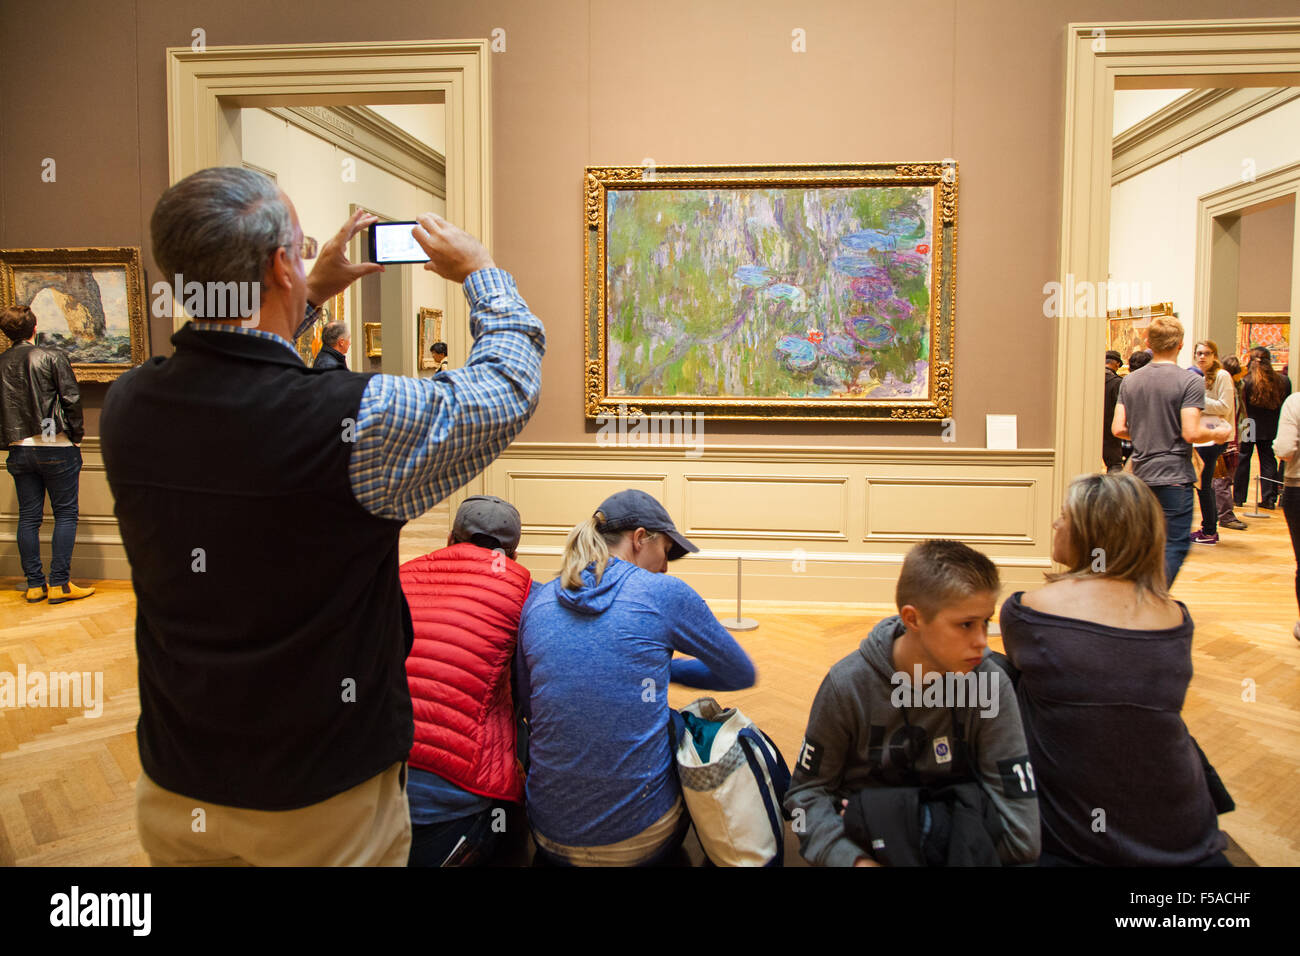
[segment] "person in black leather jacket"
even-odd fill
[[[24,575],[27,581],[26,600],[31,604],[47,599],[54,604],[89,596],[95,589],[78,587],[70,582],[70,567],[77,526],[79,475],[81,468],[80,444],[84,434],[79,388],[67,356],[61,351],[38,346],[34,342],[36,318],[29,306],[7,307],[0,315],[0,329],[12,344],[0,357],[0,433],[8,450],[6,468],[14,478],[19,504],[17,540]],[[41,560],[39,534],[45,497],[48,492],[55,521],[48,588]]]

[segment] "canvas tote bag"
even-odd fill
[[[674,750],[684,800],[706,855],[717,866],[783,866],[784,833],[781,807],[791,778],[787,766],[776,745],[736,708],[723,709],[714,698],[700,698],[679,711],[670,711]]]

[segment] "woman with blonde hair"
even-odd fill
[[[1020,672],[1017,693],[1031,762],[1037,782],[1042,834],[1042,865],[1228,865],[1221,853],[1225,846],[1199,750],[1179,715],[1192,674],[1191,647],[1194,626],[1186,607],[1168,595],[1164,567],[1165,524],[1159,501],[1143,481],[1124,473],[1080,476],[1070,486],[1060,516],[1054,524],[1053,560],[1066,567],[1039,590],[1014,594],[1001,607],[1001,629],[1008,657]]]
[[[1224,369],[1219,360],[1217,343],[1207,339],[1196,343],[1194,347],[1194,360],[1205,381],[1205,406],[1202,421],[1205,426],[1213,426],[1225,421],[1229,425],[1235,438],[1235,393],[1231,374]],[[1219,511],[1213,484],[1216,463],[1227,449],[1227,443],[1209,442],[1195,446],[1201,463],[1198,498],[1202,519],[1201,528],[1191,534],[1191,542],[1199,544],[1216,545],[1219,540],[1217,524]]]
[[[529,722],[529,769],[525,787],[528,813],[541,860],[566,866],[647,865],[662,862],[678,849],[688,826],[670,742],[667,688],[670,682],[717,690],[739,690],[753,685],[756,673],[748,657],[689,585],[666,574],[667,563],[699,549],[678,532],[664,507],[647,493],[630,489],[606,498],[591,518],[574,528],[566,541],[560,577],[534,589],[521,615],[517,661],[518,696]],[[695,659],[673,658],[675,650]]]

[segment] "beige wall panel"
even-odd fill
[[[525,534],[567,534],[573,526],[589,518],[601,502],[614,493],[630,488],[641,490],[667,504],[667,476],[648,474],[614,476],[590,473],[529,472],[509,470],[505,472],[502,491],[495,493],[509,501],[519,510]]]
[[[686,506],[681,530],[686,534],[707,538],[730,537],[776,539],[797,538],[801,539],[820,538],[847,540],[848,501],[848,477],[800,478],[776,476],[749,476],[685,475]]]
[[[519,506],[525,524],[518,557],[540,583],[552,579],[559,570],[564,534],[609,492],[637,486],[661,499],[680,528],[701,547],[701,552],[674,563],[670,570],[711,600],[735,600],[737,557],[743,560],[744,592],[750,601],[861,603],[890,601],[904,554],[923,536],[956,537],[987,553],[1000,568],[1007,593],[1040,583],[1050,563],[1052,454],[1043,450],[1008,452],[959,449],[899,452],[893,449],[790,448],[779,446],[706,446],[702,457],[694,460],[671,448],[627,448],[555,443],[516,443],[486,470],[485,486]]]
[[[882,479],[867,479],[867,525],[865,540],[915,541],[931,537],[957,537],[970,543],[990,541],[1033,543],[1036,481],[1004,478],[914,478]]]

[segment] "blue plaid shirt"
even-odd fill
[[[545,339],[542,323],[529,311],[509,273],[494,267],[473,272],[462,284],[471,309],[470,324],[474,345],[464,367],[439,373],[429,378],[411,378],[380,374],[372,377],[362,396],[354,434],[355,442],[349,465],[349,478],[356,500],[374,516],[407,520],[416,518],[470,480],[502,452],[535,411],[539,399]],[[232,332],[280,342],[297,356],[293,344],[272,332],[234,325],[193,321],[195,330]],[[315,320],[320,309],[309,306],[299,334]]]

